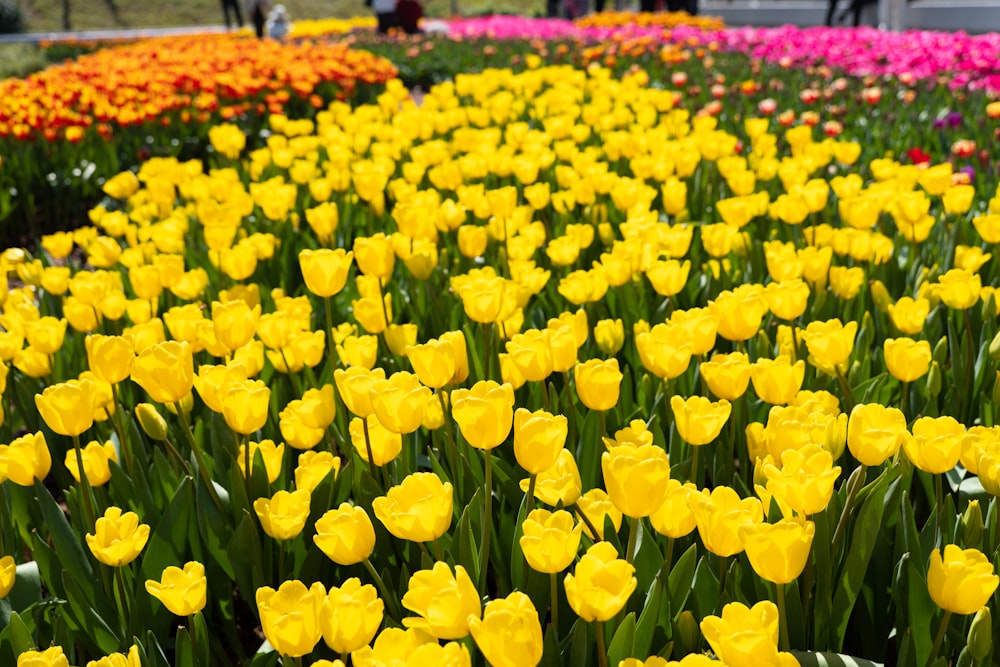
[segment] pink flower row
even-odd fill
[[[947,75],[953,88],[983,89],[1000,92],[1000,33],[971,36],[963,32],[913,31],[891,33],[869,27],[849,28],[801,28],[785,26],[777,28],[743,28],[721,31],[708,38],[718,41],[724,49],[744,52],[755,58],[794,66],[825,65],[852,75],[892,76],[897,78],[922,80]]]
[[[744,52],[755,58],[794,67],[825,65],[841,72],[859,76],[889,76],[902,79],[925,80],[944,75],[949,77],[952,88],[977,88],[1000,92],[1000,33],[971,36],[962,32],[913,31],[890,33],[868,27],[852,28],[801,28],[790,26],[775,28],[740,28],[706,32],[690,27],[682,26],[667,30],[651,27],[580,27],[569,21],[558,19],[535,19],[507,16],[481,18],[456,20],[450,23],[452,34],[463,37],[562,39],[578,39],[588,41],[650,37],[666,41],[708,44],[714,42],[726,50]]]

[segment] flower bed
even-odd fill
[[[397,80],[366,105],[335,101],[303,120],[274,112],[257,138],[235,123],[211,123],[205,161],[153,158],[106,181],[90,227],[44,236],[34,254],[10,250],[1,257],[11,277],[0,314],[3,404],[0,566],[10,620],[0,634],[0,662],[79,663],[117,652],[100,664],[316,664],[507,664],[717,665],[705,650],[729,665],[814,664],[820,651],[905,666],[988,656],[994,632],[988,610],[996,598],[997,494],[997,269],[989,247],[1000,240],[995,156],[979,161],[997,122],[983,118],[986,100],[970,92],[951,128],[941,92],[913,91],[904,115],[883,99],[912,89],[852,81],[815,86],[746,76],[734,56],[676,52],[676,77],[617,61],[624,74],[597,65],[549,67],[520,54],[526,70],[463,74],[426,92],[419,107]]]

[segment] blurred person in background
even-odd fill
[[[396,7],[396,13],[398,25],[407,34],[417,34],[422,32],[419,26],[419,22],[423,17],[423,7],[419,0],[398,0]]]
[[[285,38],[291,32],[291,23],[285,6],[281,4],[277,4],[269,14],[266,23],[266,32],[269,37],[280,40]]]
[[[262,38],[265,34],[265,24],[271,8],[271,0],[247,0],[246,8],[257,37]]]
[[[222,0],[222,6],[226,28],[228,30],[232,28],[231,13],[235,15],[235,20],[238,28],[242,27],[244,23],[239,3],[239,0]]]
[[[370,6],[374,12],[378,23],[376,31],[380,34],[384,34],[388,33],[389,29],[398,26],[398,19],[396,11],[396,0],[370,0]]]

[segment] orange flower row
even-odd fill
[[[171,112],[218,113],[225,119],[248,109],[250,104],[264,103],[271,112],[280,113],[291,96],[308,100],[323,83],[339,86],[338,96],[350,95],[357,83],[382,83],[395,75],[396,69],[389,61],[366,52],[352,50],[341,44],[305,41],[294,43],[239,38],[228,35],[207,35],[148,40],[116,48],[102,50],[25,78],[0,81],[0,137],[81,140],[84,130],[96,124],[105,136],[115,128],[141,124],[162,117]]]
[[[707,30],[721,30],[725,29],[725,23],[720,18],[712,16],[692,16],[684,12],[668,12],[642,13],[628,12],[598,12],[573,21],[577,26],[585,28],[609,28],[627,26],[654,27],[670,28],[682,25]]]

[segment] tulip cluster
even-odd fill
[[[797,651],[843,652],[882,661],[895,650],[922,664],[963,652],[950,616],[971,616],[969,650],[990,653],[982,628],[995,594],[1000,461],[997,272],[988,247],[999,239],[1000,195],[944,160],[922,165],[875,151],[860,127],[819,136],[813,122],[783,121],[749,104],[739,114],[691,112],[676,80],[662,87],[640,68],[619,78],[608,68],[543,67],[535,61],[523,69],[464,74],[428,90],[419,106],[401,81],[391,80],[366,103],[330,102],[308,119],[272,112],[258,147],[236,123],[216,123],[208,134],[212,162],[157,157],[108,178],[87,227],[43,236],[36,249],[0,253],[0,376],[4,420],[0,429],[0,553],[0,586],[19,615],[40,602],[52,612],[9,622],[19,663],[61,665],[67,654],[109,664],[166,665],[167,649],[202,667],[228,654],[241,664],[388,664],[497,664],[663,664],[792,665]]]

